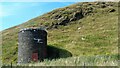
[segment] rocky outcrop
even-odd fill
[[[119,2],[120,0],[97,0],[95,1],[104,2]]]
[[[65,26],[69,21],[69,19],[66,15],[65,17],[61,17],[60,21],[56,24],[60,25],[64,25]]]
[[[113,9],[111,9],[107,12],[115,12],[117,10]]]
[[[72,8],[68,7],[64,8],[60,8],[59,11],[55,11],[54,9],[54,13],[52,12],[48,14],[51,14],[50,18],[52,21],[51,20],[52,24],[51,26],[50,24],[50,28],[58,28],[58,26],[63,25],[61,26],[65,26],[70,23],[81,19],[89,15],[94,15],[96,13],[108,13],[117,11],[113,8],[110,7],[115,6],[114,3],[110,2],[97,2],[91,3],[87,2],[85,3],[77,4],[72,6]],[[101,11],[96,10],[96,8],[103,9],[105,10],[99,10]]]
[[[60,25],[66,26],[67,24],[73,21],[79,20],[80,19],[84,17],[83,14],[82,9],[81,11],[77,11],[72,13],[73,14],[68,15],[70,14],[62,14],[64,15],[58,14],[53,16],[52,19],[56,19],[58,21],[56,23],[51,26],[51,27],[56,28]],[[70,17],[70,15],[71,15],[71,16]]]
[[[72,19],[71,17],[70,21],[75,21],[80,19],[84,17],[82,13],[82,11],[78,11],[74,13]]]

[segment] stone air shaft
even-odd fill
[[[27,63],[31,62],[32,61],[38,61],[39,60],[40,61],[47,57],[47,50],[46,52],[47,48],[47,33],[44,29],[34,28],[24,28],[26,29],[22,29],[19,31],[18,38],[19,45],[18,46],[18,64]]]

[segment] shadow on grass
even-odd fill
[[[48,45],[47,48],[47,58],[51,60],[54,59],[65,58],[73,56],[71,55],[73,54],[68,51],[64,49],[58,48],[51,45]]]

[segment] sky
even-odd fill
[[[32,2],[32,0],[31,1],[30,3],[30,0],[25,2],[24,1],[26,0],[22,1],[22,0],[19,2],[19,0],[16,1],[14,0],[9,1],[9,0],[8,1],[0,0],[1,1],[0,4],[0,31],[4,30],[11,27],[21,24],[31,19],[46,13],[58,8],[64,7],[75,3],[78,2],[78,1],[78,0],[77,0],[72,1],[72,0],[68,2],[64,2],[66,0],[63,0],[63,3],[62,1],[60,2],[57,1],[59,0],[51,1],[52,0],[47,1],[43,0],[45,2]],[[92,1],[94,0],[81,0],[81,1],[79,0],[80,3],[81,2]]]

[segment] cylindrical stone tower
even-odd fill
[[[47,54],[47,50],[46,52],[47,46],[47,32],[45,30],[36,28],[32,29],[34,28],[24,28],[26,29],[21,29],[18,35],[18,43],[19,41],[18,50],[18,64],[27,63],[32,62],[30,61],[34,61],[43,60],[45,57],[46,59]]]

